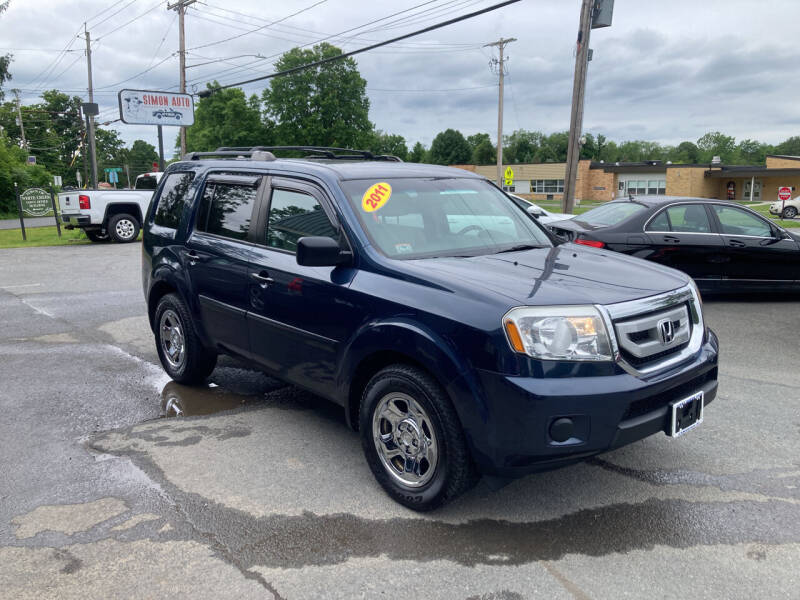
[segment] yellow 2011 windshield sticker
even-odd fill
[[[373,212],[379,210],[390,198],[392,191],[391,185],[385,182],[381,182],[373,185],[367,189],[362,198],[362,207],[365,212]]]

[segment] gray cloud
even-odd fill
[[[673,1],[668,3],[616,0],[613,27],[591,32],[595,59],[590,63],[584,129],[618,140],[638,138],[674,143],[717,129],[737,137],[776,142],[799,133],[800,115],[796,104],[800,82],[794,75],[793,39],[783,35],[800,14],[800,6],[795,0],[777,0],[757,5],[745,0]],[[479,47],[502,36],[519,38],[507,48],[510,56],[506,93],[505,131],[521,128],[548,132],[565,130],[568,126],[579,0],[526,0],[498,12],[358,57],[361,73],[367,79],[372,108],[369,116],[378,128],[429,144],[436,133],[451,126],[467,134],[495,130],[497,102],[496,76],[487,68],[493,50]],[[257,0],[207,0],[197,3],[187,16],[189,63],[240,55],[271,55],[418,4],[419,0],[380,2],[361,0],[332,0],[278,25],[217,45],[195,48],[237,34],[310,5],[310,0],[268,5]],[[0,54],[15,48],[12,86],[23,88],[25,102],[34,102],[41,84],[85,95],[86,78],[82,39],[75,39],[70,52],[48,78],[36,79],[86,20],[112,4],[112,0],[12,0],[11,8],[0,20]],[[112,29],[154,6],[157,0],[140,0],[110,21],[102,22],[103,16],[88,20],[94,39],[100,39],[94,50],[95,83],[104,121],[116,118],[116,85],[166,58],[163,64],[120,86],[147,89],[177,89],[177,33],[173,13],[160,6],[115,33]],[[271,72],[274,59],[258,61],[251,56],[190,69],[189,82],[201,90],[210,78],[231,82]],[[381,28],[335,43],[348,50],[493,3],[489,0],[479,0],[449,13],[446,9],[403,28]],[[154,128],[114,124],[127,142],[139,137],[155,143]],[[265,84],[246,85],[246,93],[260,93]],[[175,136],[170,132],[165,141],[169,149]]]

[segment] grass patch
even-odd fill
[[[769,205],[753,205],[743,204],[744,206],[768,218],[784,228],[800,228],[800,219],[781,219],[778,217],[769,213]]]
[[[23,241],[20,229],[14,229],[0,230],[0,248],[10,248],[44,246],[54,246],[91,243],[81,229],[68,230],[62,229],[62,237],[58,238],[56,226],[46,227],[26,228],[27,241]]]

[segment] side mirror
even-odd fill
[[[533,206],[531,206],[527,208],[528,213],[533,216],[533,217],[538,218],[544,215],[544,213],[540,208]]]
[[[335,266],[347,261],[350,253],[346,253],[342,251],[338,242],[330,237],[314,236],[306,236],[299,239],[297,243],[296,260],[299,265],[306,266]]]

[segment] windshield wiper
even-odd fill
[[[544,247],[543,245],[527,244],[520,244],[496,252],[496,254],[500,253],[504,253],[532,249],[539,249]]]

